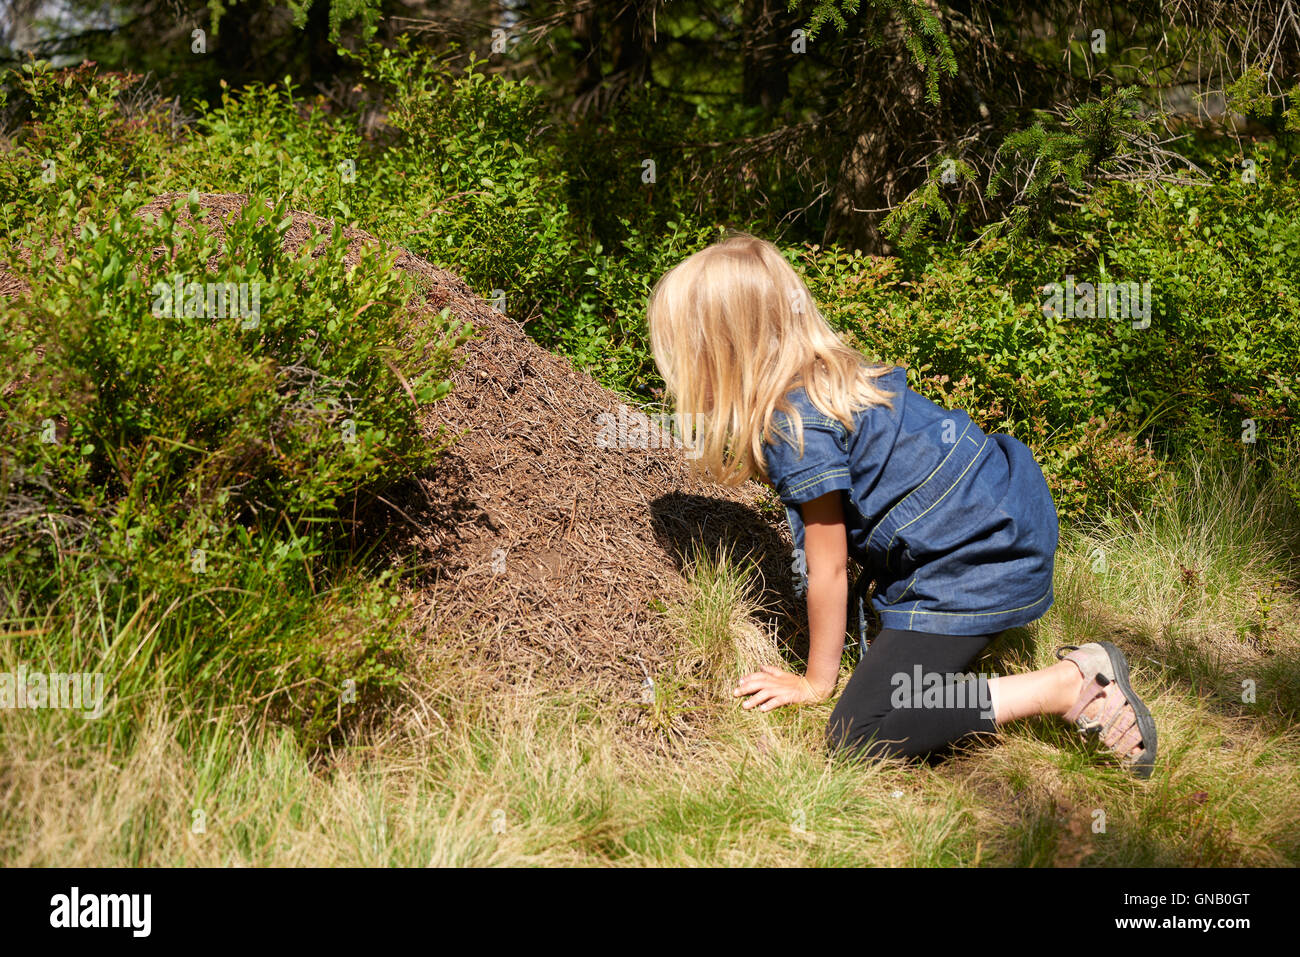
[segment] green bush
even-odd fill
[[[393,50],[375,46],[365,53],[365,73],[384,96],[387,130],[376,142],[359,174],[366,182],[365,222],[380,235],[390,236],[415,253],[454,270],[487,297],[500,288],[510,314],[526,319],[541,300],[569,275],[573,239],[564,198],[565,174],[550,137],[545,134],[548,113],[536,87],[481,72],[475,60],[459,76],[425,51],[411,51],[403,38]]]
[[[288,710],[315,734],[338,702],[340,674],[353,678],[362,695],[392,684],[392,629],[358,611],[360,624],[333,639],[345,618],[317,631],[279,613],[330,587],[329,557],[360,499],[432,461],[440,448],[420,434],[418,411],[450,390],[447,373],[461,332],[444,315],[415,323],[406,305],[416,291],[387,255],[366,252],[349,271],[341,231],[312,251],[285,252],[281,242],[290,218],[255,199],[227,223],[224,245],[200,219],[192,230],[168,210],[155,221],[129,213],[142,198],[129,190],[77,207],[66,205],[22,234],[31,261],[15,257],[8,267],[31,283],[30,293],[4,307],[5,414],[0,436],[5,496],[0,528],[14,574],[29,591],[37,581],[49,592],[24,598],[32,606],[57,603],[71,584],[58,571],[75,556],[81,586],[182,600],[201,593],[211,628],[175,632],[191,643],[195,633],[212,636],[202,648],[167,647],[165,627],[154,645],[160,661],[183,661],[187,682]],[[249,588],[256,588],[264,627],[250,629]]]
[[[127,183],[157,176],[174,144],[159,104],[138,110],[127,107],[122,95],[137,84],[141,77],[125,74],[96,72],[91,64],[56,72],[43,60],[25,64],[16,76],[21,122],[8,149],[0,150],[0,229],[7,237],[38,215],[52,213],[72,197],[123,187]]]

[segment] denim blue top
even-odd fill
[[[1028,448],[1009,434],[984,434],[964,411],[944,409],[907,387],[906,371],[898,366],[876,380],[881,389],[894,393],[893,407],[874,406],[856,413],[852,431],[815,409],[800,386],[786,396],[802,418],[804,453],[800,458],[789,419],[778,410],[773,421],[779,437],[764,445],[768,475],[785,507],[796,549],[795,574],[803,574],[804,528],[798,506],[833,491],[842,491],[849,550],[877,583],[873,601],[884,627],[956,635],[989,635],[1038,619],[1053,602],[1052,572],[1059,531],[1055,507],[1044,477]]]

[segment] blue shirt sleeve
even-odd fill
[[[802,457],[794,443],[793,429],[784,414],[776,413],[776,437],[764,447],[768,476],[782,502],[788,506],[802,504],[833,491],[852,489],[848,450],[847,431],[841,423],[815,412],[802,416],[804,450]]]
[[[793,442],[794,430],[783,413],[776,413],[776,437],[764,446],[768,477],[785,507],[794,547],[791,569],[796,597],[804,597],[807,587],[807,567],[804,552],[804,527],[798,506],[834,491],[851,489],[847,431],[840,423],[815,411],[802,413],[804,451],[802,457]]]

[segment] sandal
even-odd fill
[[[1154,768],[1157,751],[1157,733],[1154,720],[1145,705],[1130,687],[1128,663],[1120,649],[1110,642],[1102,641],[1079,646],[1067,645],[1057,650],[1056,655],[1059,660],[1070,660],[1081,670],[1085,683],[1078,699],[1064,717],[1085,735],[1098,734],[1106,746],[1120,757],[1122,763],[1143,779],[1149,778]],[[1085,717],[1083,712],[1092,703],[1107,696],[1106,688],[1113,683],[1117,684],[1122,695],[1113,699],[1096,718]],[[1126,708],[1131,708],[1136,720],[1133,726],[1118,736],[1113,729]],[[1137,743],[1143,745],[1143,750],[1133,757],[1128,754]]]

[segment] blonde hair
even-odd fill
[[[736,485],[757,474],[767,480],[762,445],[774,438],[773,415],[779,409],[791,418],[796,446],[803,455],[802,422],[786,396],[791,389],[803,385],[813,406],[852,430],[854,412],[872,405],[889,405],[893,394],[879,389],[874,380],[890,366],[869,367],[861,354],[844,344],[820,314],[806,285],[773,244],[742,232],[693,254],[661,276],[649,299],[648,318],[653,355],[674,402],[683,439],[695,464],[723,484]]]

